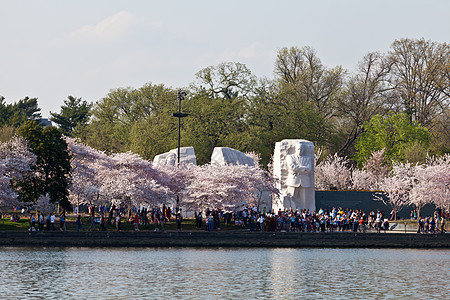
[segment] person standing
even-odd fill
[[[121,230],[120,223],[121,221],[120,214],[118,213],[115,220],[116,222],[116,227],[117,231],[120,231]]]
[[[434,217],[431,217],[429,223],[430,230],[428,231],[431,233],[435,233],[435,230],[436,222]]]
[[[211,231],[212,233],[214,226],[212,225],[214,225],[213,221],[214,222],[212,215],[211,214],[208,218],[208,231]]]
[[[381,218],[377,213],[377,217],[375,221],[375,225],[377,233],[380,233],[381,229]]]
[[[78,213],[77,217],[77,221],[76,221],[78,232],[80,232],[82,228],[81,214],[80,216]]]
[[[180,231],[181,231],[181,226],[183,218],[182,216],[181,209],[180,210],[177,214],[176,216],[177,230]]]
[[[41,212],[39,212],[38,217],[38,230],[41,231],[43,230],[44,226],[44,220],[43,216]]]
[[[55,226],[55,222],[56,218],[53,212],[50,217],[51,229],[52,231],[56,230]]]
[[[103,213],[101,216],[100,223],[101,231],[106,231],[105,223],[105,219]]]
[[[137,213],[136,212],[134,219],[135,226],[135,230],[139,230],[139,217]]]
[[[30,227],[28,231],[36,231],[35,226],[35,218],[32,213],[30,216],[30,222],[29,220],[30,226]]]
[[[441,217],[440,223],[441,233],[445,233],[446,231],[445,227],[446,223],[445,217]]]
[[[65,231],[66,227],[65,224],[65,220],[63,212],[61,215],[60,213],[60,231]]]
[[[265,230],[264,225],[264,214],[261,214],[259,218],[257,220],[258,224],[259,222],[259,227],[261,232],[265,231],[264,228]]]
[[[198,228],[201,228],[202,226],[203,212],[201,211],[200,210],[197,216],[198,218]]]
[[[417,233],[422,233],[423,231],[423,223],[422,218],[418,218],[418,229]]]

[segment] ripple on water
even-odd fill
[[[440,298],[445,299],[449,295],[450,251],[446,250],[380,249],[186,249],[182,248],[142,249],[30,248],[0,248],[0,255],[0,293],[4,299],[41,298],[101,299],[134,298],[157,298],[208,299],[212,298],[239,299],[290,299],[294,297],[346,299],[350,297],[359,299]]]

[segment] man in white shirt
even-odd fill
[[[54,213],[52,213],[50,219],[51,226],[51,230],[56,230],[55,225],[55,221],[56,217],[55,217]]]

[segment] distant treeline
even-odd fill
[[[274,78],[257,78],[243,63],[227,62],[204,68],[195,75],[195,79],[185,90],[188,94],[182,102],[182,111],[189,116],[182,119],[181,146],[194,146],[199,164],[209,163],[214,146],[232,147],[244,152],[254,151],[261,155],[263,164],[267,164],[270,160],[275,142],[291,138],[301,138],[310,140],[327,155],[336,153],[341,156],[346,156],[361,166],[373,151],[384,149],[386,157],[391,160],[421,162],[430,154],[440,155],[450,152],[449,104],[450,94],[450,46],[446,43],[441,43],[419,39],[394,40],[388,53],[370,52],[361,59],[355,72],[350,72],[339,66],[331,67],[324,66],[311,47],[293,47],[279,49],[274,65]],[[149,159],[161,153],[177,147],[178,120],[171,115],[178,111],[177,89],[160,84],[148,83],[139,88],[125,87],[112,89],[105,97],[93,103],[69,96],[59,113],[52,113],[51,120],[57,124],[66,135],[79,138],[90,146],[108,153],[131,151]],[[1,139],[5,139],[26,119],[40,119],[36,98],[26,98],[14,104],[6,105],[3,98],[0,104]]]

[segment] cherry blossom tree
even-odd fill
[[[441,157],[429,157],[425,164],[398,163],[394,163],[390,172],[380,183],[380,188],[383,192],[376,194],[375,199],[381,200],[392,206],[394,211],[397,212],[403,207],[411,204],[415,206],[419,215],[423,206],[429,203],[433,203],[447,212],[450,208],[450,155],[447,154]]]
[[[55,210],[54,204],[51,201],[51,200],[48,195],[44,195],[46,196],[41,196],[39,197],[37,202],[35,205],[36,210],[37,210],[44,213],[49,213]]]
[[[158,182],[167,187],[169,192],[164,195],[159,195],[163,197],[159,202],[168,202],[173,201],[179,208],[180,200],[182,203],[182,198],[187,196],[187,191],[186,189],[188,184],[192,179],[192,175],[189,171],[189,165],[182,164],[178,166],[165,165],[165,166],[160,165],[155,167],[161,174]]]
[[[352,181],[353,189],[358,190],[370,190],[372,191],[380,189],[380,184],[385,178],[388,174],[389,170],[389,167],[386,163],[384,155],[385,150],[383,149],[378,151],[374,151],[371,156],[363,165],[363,169],[354,169],[352,172]]]
[[[100,189],[97,175],[100,169],[109,167],[109,157],[104,153],[88,146],[75,139],[66,137],[66,141],[71,152],[72,157],[71,161],[72,173],[72,181],[69,190],[69,199],[73,205],[77,206],[77,210],[79,211],[79,205],[83,204],[87,204],[94,207],[99,205],[99,193]]]
[[[349,189],[351,186],[351,178],[352,170],[346,157],[341,157],[336,154],[332,155],[334,156],[329,156],[323,161],[319,163],[315,168],[315,184],[317,189],[330,190],[330,189],[345,190]]]
[[[91,205],[104,205],[113,204],[117,206],[125,203],[129,208],[145,204],[156,205],[174,198],[174,191],[176,191],[178,182],[170,177],[168,173],[164,173],[153,167],[152,163],[143,159],[138,155],[130,152],[108,155],[85,145],[73,139],[67,139],[72,153],[72,174],[73,180],[71,188],[72,198],[73,204],[88,203]]]
[[[365,191],[369,191],[378,190],[378,181],[376,185],[375,186],[372,174],[363,169],[361,169],[355,168],[352,172],[352,187],[354,190]]]
[[[277,189],[274,186],[274,181],[269,178],[264,170],[257,165],[255,167],[244,165],[229,165],[223,166],[207,164],[202,166],[186,165],[185,172],[187,180],[187,187],[186,196],[183,201],[182,205],[190,209],[207,208],[228,208],[233,209],[243,205],[251,205],[255,206],[258,204],[259,194],[263,190],[276,193]]]
[[[30,150],[26,142],[23,138],[15,136],[10,140],[6,142],[0,142],[0,211],[4,211],[10,209],[16,205],[29,205],[32,203],[20,203],[17,198],[18,197],[17,193],[13,190],[14,182],[20,181],[25,175],[30,173],[36,161],[36,156]]]
[[[439,158],[433,160],[435,161],[429,162],[427,173],[434,179],[427,181],[431,184],[429,191],[431,195],[433,203],[438,207],[442,208],[444,211],[449,212],[450,210],[450,154],[447,154]]]
[[[17,194],[12,190],[10,186],[11,178],[7,176],[3,175],[7,172],[7,168],[4,163],[0,163],[0,213],[12,208],[13,206],[17,204]]]
[[[417,183],[417,179],[416,177],[418,165],[407,163],[397,162],[393,164],[390,174],[380,182],[380,189],[384,192],[374,193],[374,199],[382,201],[387,205],[390,205],[396,215],[403,207],[413,203],[410,198],[410,192]]]
[[[234,179],[237,178],[237,173],[241,170],[242,166],[219,166],[208,164],[201,166],[187,165],[185,168],[186,180],[188,184],[187,186],[186,197],[183,198],[182,205],[183,206],[189,209],[207,208],[208,207],[213,209],[241,205],[244,201],[244,194],[243,190],[239,188],[242,182],[238,182]]]
[[[109,171],[109,176],[102,176],[103,180],[102,188],[104,195],[108,192],[116,199],[128,200],[131,206],[136,206],[143,204],[157,205],[162,201],[175,198],[171,192],[173,181],[168,179],[163,173],[153,167],[152,163],[141,158],[138,154],[134,154],[130,152],[116,154],[112,156],[112,167]]]
[[[411,201],[418,209],[420,214],[420,210],[426,203],[432,203],[446,211],[450,211],[450,155],[447,154],[441,157],[429,157],[425,165],[418,166],[415,173],[416,178],[416,182],[411,191]]]
[[[8,176],[16,180],[19,180],[23,178],[23,175],[31,171],[31,167],[36,163],[36,156],[30,149],[27,144],[26,140],[19,136],[15,136],[10,140],[6,142],[2,143],[0,141],[0,158],[1,162],[5,165],[6,169],[5,171]]]

